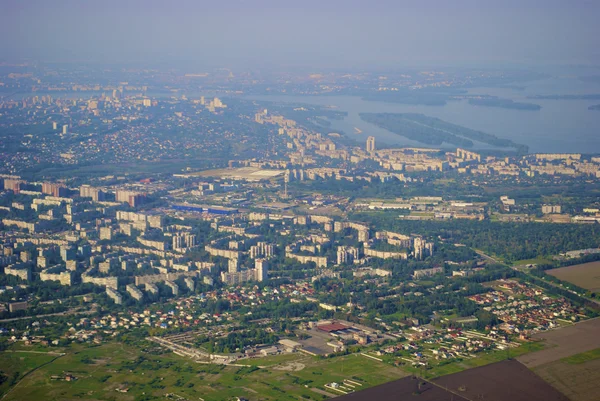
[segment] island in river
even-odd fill
[[[473,141],[484,143],[495,147],[514,148],[520,153],[527,152],[527,146],[516,143],[508,139],[500,138],[496,136],[447,122],[443,120],[417,113],[360,113],[359,115],[362,120],[376,125],[398,135],[430,145],[437,146],[447,143],[461,147],[470,148],[474,145]]]
[[[469,104],[479,106],[492,107],[496,107],[508,109],[525,110],[540,110],[541,106],[536,104],[530,103],[516,102],[510,99],[506,99],[491,97],[493,98],[473,98],[469,99]]]

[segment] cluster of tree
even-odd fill
[[[252,315],[246,315],[243,319],[246,321],[254,320],[264,318],[270,318],[275,320],[280,319],[288,319],[305,316],[307,313],[316,312],[318,308],[316,304],[311,302],[304,302],[292,303],[287,300],[282,300],[278,301],[274,301],[265,303],[251,309]],[[242,307],[240,313],[245,315],[246,309]]]
[[[560,252],[597,247],[600,242],[600,225],[575,224],[529,223],[524,223],[459,220],[441,221],[410,221],[396,220],[377,221],[381,228],[404,233],[417,233],[427,236],[438,236],[448,243],[461,243],[473,248],[482,250],[487,253],[500,256],[509,261],[515,261],[535,258],[541,256],[555,255]]]
[[[230,353],[243,350],[246,346],[261,345],[270,345],[275,344],[279,341],[279,337],[272,333],[268,333],[264,330],[256,328],[251,329],[236,331],[228,334],[227,336],[215,339],[208,336],[198,336],[195,341],[196,346],[202,347],[211,353]]]
[[[494,97],[487,97],[485,98],[475,98],[469,99],[469,104],[478,106],[495,107],[510,109],[523,110],[540,110],[541,106],[536,104],[530,103],[520,102],[516,102],[510,99],[505,99]]]

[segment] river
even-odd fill
[[[471,105],[465,100],[448,102],[445,106],[407,105],[382,102],[365,101],[358,97],[348,96],[288,96],[284,95],[250,96],[254,99],[266,101],[300,103],[334,107],[349,114],[342,120],[331,120],[332,129],[341,131],[361,142],[371,135],[379,142],[396,146],[422,146],[422,144],[392,133],[360,119],[359,113],[364,112],[420,113],[473,129],[496,135],[529,146],[530,152],[544,152],[561,153],[566,152],[589,153],[600,153],[600,111],[587,110],[590,105],[600,103],[600,100],[550,100],[528,99],[526,96],[556,94],[573,94],[600,93],[600,84],[583,82],[572,76],[561,76],[525,83],[523,88],[470,88],[468,94],[487,94],[522,102],[536,103],[543,107],[539,111],[519,110]],[[361,130],[361,134],[356,134],[355,127]]]

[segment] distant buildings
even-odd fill
[[[239,271],[236,265],[234,268],[230,262],[230,264],[228,272],[221,272],[221,280],[228,285],[235,285],[244,283],[250,281],[258,281],[260,282],[268,280],[268,261],[264,259],[255,259],[255,268]]]
[[[51,195],[55,197],[63,197],[67,196],[67,189],[65,185],[63,184],[52,183],[44,182],[42,185],[42,193],[44,194]]]
[[[115,198],[117,202],[124,202],[128,204],[133,207],[139,206],[144,200],[146,196],[145,194],[139,192],[126,190],[118,190],[115,194]]]
[[[465,161],[476,161],[481,162],[481,155],[477,153],[469,151],[459,148],[457,148],[456,153],[457,158],[462,160]]]
[[[80,197],[89,198],[90,198],[94,201],[103,201],[105,200],[105,196],[102,190],[93,187],[89,185],[83,185],[79,187],[80,193]]]
[[[419,279],[432,276],[436,274],[443,273],[444,271],[443,267],[436,267],[428,269],[415,270],[413,273],[413,278],[415,279]]]
[[[561,212],[561,206],[559,205],[543,205],[542,208],[542,213],[547,214],[560,214]]]
[[[371,136],[370,135],[367,139],[366,144],[366,151],[370,153],[375,151],[376,147],[375,146],[375,137]]]
[[[106,291],[107,296],[113,300],[115,304],[119,304],[118,305],[122,304],[122,295],[118,293],[115,289],[108,287],[107,286]]]

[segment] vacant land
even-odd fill
[[[436,379],[435,383],[470,400],[507,401],[568,401],[568,398],[546,383],[539,377],[516,360],[506,360],[504,361],[446,376]]]
[[[164,398],[165,394],[172,393],[187,399],[222,400],[240,396],[254,401],[269,400],[327,399],[331,395],[342,395],[342,393],[325,387],[327,383],[349,380],[359,384],[356,388],[365,388],[405,377],[407,373],[396,367],[357,355],[351,355],[329,359],[320,359],[303,354],[285,355],[281,357],[272,357],[263,361],[267,368],[199,364],[172,353],[166,353],[149,344],[146,350],[114,343],[109,343],[94,347],[75,345],[70,348],[67,354],[27,375],[2,401],[18,400],[43,401],[84,399],[95,400],[103,399],[128,400]],[[75,381],[52,380],[51,375],[61,376],[69,373],[77,377]]]
[[[467,399],[452,393],[436,385],[426,381],[412,377],[407,377],[402,379],[365,390],[343,396],[335,399],[338,401],[387,401],[410,400],[414,399],[421,401],[440,401],[444,400],[467,401]]]
[[[548,269],[547,273],[562,280],[573,284],[585,289],[593,291],[600,291],[600,261],[593,262],[575,265],[549,270]]]
[[[523,355],[517,358],[522,363],[531,368],[555,361],[598,348],[600,336],[600,318],[595,318],[566,327],[538,334],[533,337],[536,339],[541,339],[546,341],[548,348],[543,350]]]
[[[0,397],[8,391],[8,390],[22,379],[24,375],[36,368],[50,361],[56,357],[55,355],[51,355],[43,353],[26,352],[17,351],[13,352],[0,352]]]
[[[553,362],[534,368],[534,372],[573,401],[593,401],[597,400],[600,393],[600,349],[591,351]]]
[[[568,401],[567,397],[562,394],[516,360],[507,360],[485,366],[471,369],[458,373],[449,375],[430,381],[409,377],[344,396],[339,398],[340,401],[367,401],[376,400],[380,401],[405,400],[453,400],[457,401],[472,400],[505,401]]]

